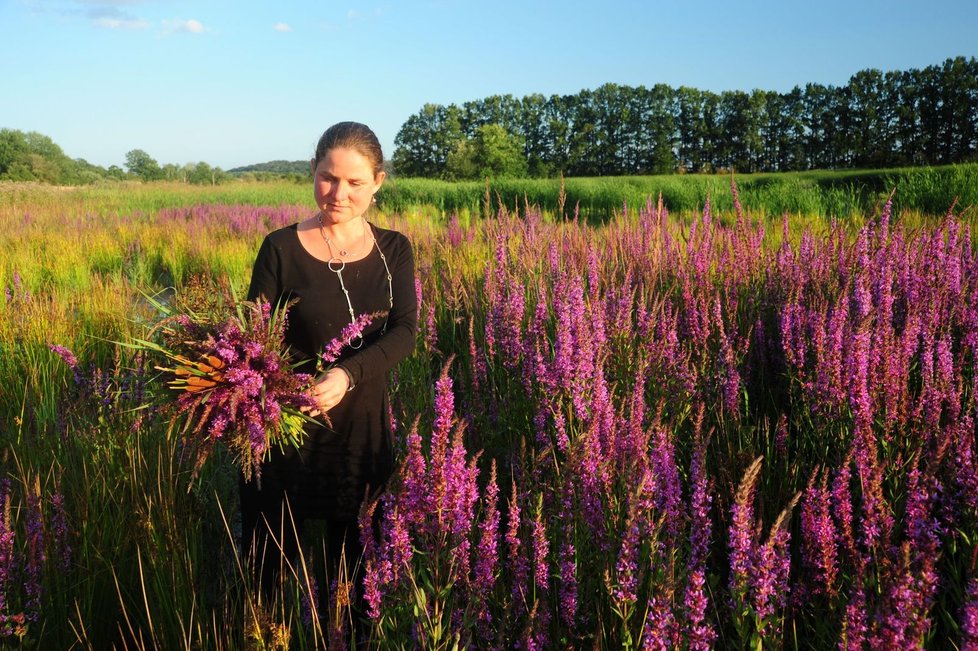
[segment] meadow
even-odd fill
[[[389,200],[373,220],[407,233],[415,248],[420,329],[417,349],[391,377],[399,468],[379,508],[379,540],[366,539],[362,611],[343,577],[322,577],[321,540],[315,534],[271,597],[255,589],[237,546],[237,472],[218,453],[195,479],[180,441],[146,402],[159,380],[145,354],[119,343],[144,336],[158,315],[151,300],[245,288],[263,234],[311,214],[311,192],[303,186],[257,184],[203,189],[131,185],[69,189],[0,185],[0,384],[0,639],[11,649],[267,649],[345,647],[353,622],[369,648],[825,649],[978,648],[978,262],[971,204],[950,192],[935,208],[901,208],[902,185],[864,205],[773,207],[726,180],[675,208],[668,192],[620,197],[604,214],[575,214],[565,195],[476,204],[456,210]]]

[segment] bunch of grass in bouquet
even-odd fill
[[[314,380],[313,375],[296,372],[284,339],[287,323],[287,311],[293,302],[274,306],[264,299],[250,301],[235,299],[233,289],[209,293],[198,284],[189,287],[185,295],[167,304],[149,299],[163,317],[151,328],[147,339],[137,339],[132,345],[160,357],[155,368],[162,373],[162,381],[152,393],[153,404],[170,418],[170,430],[181,437],[184,450],[192,460],[195,478],[217,443],[223,444],[248,481],[260,475],[260,463],[272,446],[300,445],[305,423],[311,420],[303,411],[317,408],[309,392]]]

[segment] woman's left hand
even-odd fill
[[[321,378],[312,389],[311,394],[319,409],[303,408],[311,417],[327,412],[338,404],[350,388],[350,380],[348,375],[343,369],[335,367],[328,370]]]

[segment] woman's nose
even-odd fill
[[[349,187],[344,183],[340,182],[332,183],[331,193],[335,199],[339,200],[343,200],[348,196],[349,192]]]

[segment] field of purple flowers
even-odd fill
[[[364,509],[364,521],[380,513],[380,540],[365,535],[362,634],[376,648],[664,649],[753,648],[978,648],[978,256],[971,227],[954,214],[908,223],[887,206],[861,223],[811,219],[760,224],[737,202],[733,213],[672,217],[661,203],[628,208],[602,226],[556,221],[531,208],[465,224],[454,218],[443,226],[403,214],[379,218],[410,236],[418,264],[421,330],[416,353],[395,372],[393,410],[401,463],[388,493]],[[165,429],[138,407],[149,376],[124,349],[51,326],[45,336],[27,325],[62,313],[37,305],[57,289],[57,278],[29,285],[27,272],[6,270],[1,369],[13,392],[4,398],[0,541],[0,634],[27,647],[311,648],[344,639],[351,603],[341,584],[319,587],[298,569],[294,598],[261,610],[233,564],[234,476],[214,459],[188,492],[189,469]],[[93,272],[117,291],[126,312],[136,304],[131,267],[164,233],[178,273],[161,250],[154,263],[169,280],[199,273],[246,282],[250,253],[266,230],[297,219],[297,209],[219,206],[167,210],[139,219],[132,237],[116,223],[101,250],[122,250]],[[89,316],[77,328],[116,340],[139,328]],[[84,242],[106,237],[104,226],[80,219],[74,233]],[[90,314],[84,303],[63,318]]]
[[[741,210],[724,226],[706,210],[680,229],[661,206],[648,205],[633,220],[598,229],[542,224],[532,213],[465,230],[450,224],[423,276],[424,349],[445,360],[429,421],[409,430],[400,484],[384,498],[384,539],[367,557],[367,595],[377,627],[436,647],[447,635],[476,646],[647,648],[972,648],[978,643],[975,565],[978,476],[975,454],[978,336],[978,259],[969,231],[952,216],[910,232],[893,221],[889,206],[858,230],[834,222],[821,233],[793,233],[786,218],[777,246]],[[492,249],[481,281],[468,286],[452,275],[453,255],[465,255],[475,245]]]

